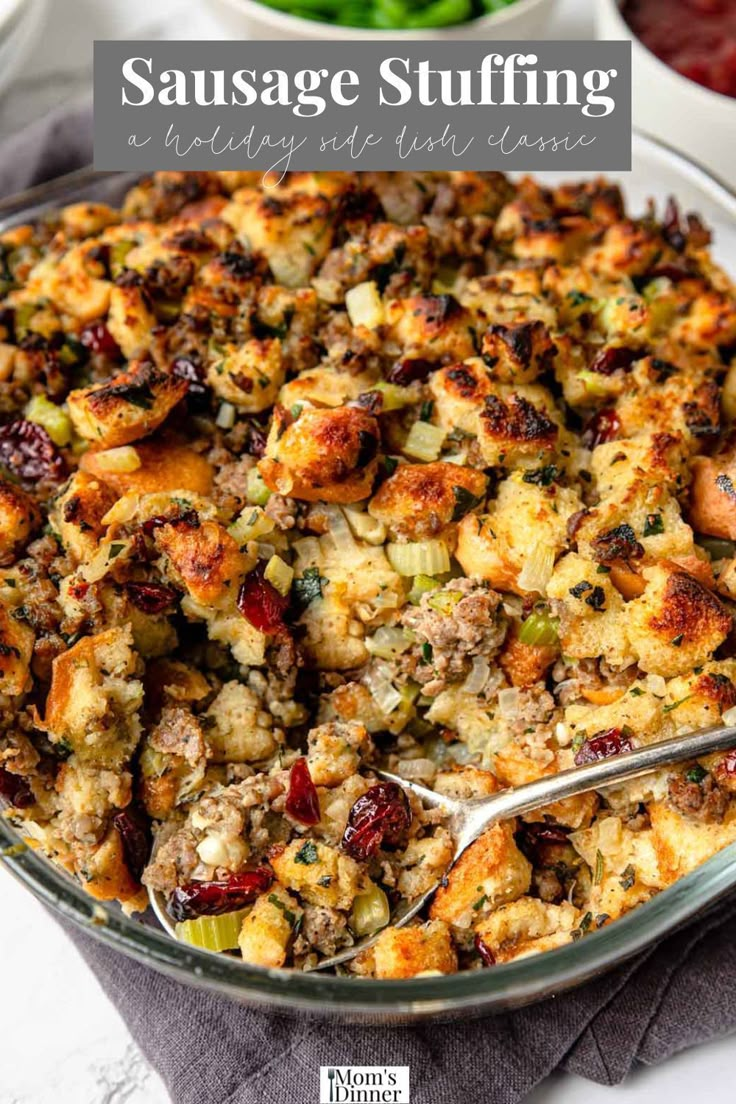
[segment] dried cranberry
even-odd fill
[[[16,808],[27,808],[35,803],[35,797],[29,784],[25,779],[8,771],[5,767],[0,767],[0,796],[4,797]]]
[[[406,386],[416,381],[424,381],[436,366],[433,362],[423,358],[410,358],[406,357],[396,362],[390,370],[387,377],[388,382],[401,386]]]
[[[480,935],[476,935],[474,942],[476,951],[477,951],[486,967],[490,967],[496,965],[496,960],[495,956]]]
[[[219,915],[239,909],[250,903],[258,896],[268,890],[273,880],[273,874],[268,867],[259,867],[254,870],[232,875],[225,880],[206,882],[192,882],[176,888],[170,896],[167,903],[167,911],[176,922],[207,915],[208,916]]]
[[[548,847],[562,846],[568,843],[568,834],[570,829],[560,825],[544,822],[523,822],[516,836],[519,848],[528,859],[537,865],[542,862]]]
[[[194,528],[199,528],[199,519],[195,510],[189,510],[176,517],[171,517],[163,515],[157,515],[146,520],[142,525],[143,532],[150,537],[157,529],[167,525]]]
[[[615,410],[611,408],[607,408],[600,411],[590,419],[584,429],[582,436],[583,442],[586,447],[592,449],[601,444],[612,441],[618,436],[621,426],[620,418]]]
[[[120,359],[122,354],[118,345],[104,322],[99,321],[90,324],[83,329],[80,335],[80,342],[93,354],[105,356],[111,359]]]
[[[0,463],[22,480],[34,483],[44,480],[62,482],[67,474],[66,463],[46,432],[40,425],[24,420],[19,420],[0,427]]]
[[[630,370],[632,363],[642,355],[640,350],[629,349],[624,347],[610,347],[599,351],[590,363],[590,371],[609,377],[619,370]]]
[[[633,746],[629,738],[622,729],[612,728],[598,733],[589,739],[585,740],[575,755],[575,762],[578,766],[633,750]]]
[[[288,597],[281,595],[264,577],[264,565],[261,563],[245,577],[238,594],[237,605],[240,612],[255,628],[264,633],[278,633],[284,629],[284,615],[289,603]]]
[[[151,838],[150,827],[143,813],[137,809],[129,808],[115,814],[113,818],[113,826],[120,836],[126,865],[132,877],[139,883],[151,852]]]
[[[396,847],[412,822],[412,812],[405,792],[398,784],[391,782],[381,782],[371,788],[355,802],[350,812],[342,843],[343,849],[355,859],[364,860],[373,855],[381,846]]]
[[[191,357],[182,356],[176,358],[171,365],[171,372],[175,377],[185,380],[188,384],[186,399],[188,409],[193,413],[201,412],[208,408],[210,392],[206,382],[206,374],[204,368]]]
[[[726,754],[726,755],[719,765],[719,771],[731,777],[736,776],[736,750],[732,750]]]
[[[259,459],[265,454],[267,438],[267,435],[263,428],[251,422],[248,427],[248,436],[246,445],[246,449],[249,454]]]
[[[314,825],[320,821],[320,811],[317,791],[312,779],[306,759],[301,757],[293,765],[290,772],[289,787],[285,805],[286,812],[293,818],[306,825]]]
[[[158,614],[174,603],[178,596],[174,589],[163,584],[153,583],[141,583],[131,582],[126,584],[126,592],[132,603],[145,614]]]

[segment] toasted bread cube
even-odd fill
[[[615,440],[601,444],[594,449],[591,458],[591,472],[595,487],[600,497],[622,497],[633,488],[641,486],[650,487],[660,486],[674,495],[686,484],[685,448],[679,436],[667,433],[655,433],[627,440]]]
[[[499,392],[499,385],[492,380],[490,371],[482,359],[473,357],[464,361],[441,368],[431,374],[427,384],[434,403],[433,417],[437,424],[449,432],[457,429],[474,436],[478,433],[479,418],[486,398]]]
[[[359,408],[341,407],[332,410],[304,409],[295,417],[281,407],[276,407],[267,442],[265,458],[259,462],[258,468],[269,490],[312,502],[320,501],[350,504],[369,497],[377,472],[379,433],[375,418]]]
[[[476,935],[498,964],[563,945],[571,941],[573,930],[580,924],[581,912],[568,902],[557,905],[544,902],[535,898],[523,897],[518,900],[501,906],[476,927]]]
[[[736,447],[712,455],[695,457],[692,463],[693,480],[690,490],[690,502],[689,517],[694,528],[701,533],[727,539],[736,539],[736,490],[734,482],[736,478]]]
[[[264,253],[276,281],[288,287],[299,287],[309,283],[310,277],[326,254],[331,244],[330,222],[331,210],[329,201],[322,196],[298,192],[279,198],[255,189],[244,188],[234,193],[231,201],[223,210],[221,216],[236,232],[240,240],[247,244],[252,251]]]
[[[268,892],[259,896],[250,912],[244,919],[239,938],[239,947],[243,960],[251,964],[275,969],[284,965],[295,927],[303,912],[297,901],[279,883],[274,883]]]
[[[558,632],[563,653],[575,658],[605,656],[608,662],[617,667],[624,666],[632,661],[633,654],[625,633],[627,616],[621,596],[613,586],[608,575],[598,572],[598,565],[575,553],[569,553],[557,563],[547,588],[548,597],[552,600],[553,611],[560,619]]]
[[[369,514],[387,526],[392,538],[420,541],[440,536],[452,525],[478,506],[484,500],[487,486],[487,477],[477,470],[443,462],[401,465],[381,486],[369,505]]]
[[[85,848],[77,859],[77,873],[87,893],[95,899],[107,901],[117,900],[126,904],[128,911],[145,911],[149,904],[148,896],[131,874],[126,861],[121,834],[113,827],[108,832],[100,844],[92,849]]]
[[[273,728],[273,720],[271,714],[263,708],[256,694],[246,686],[236,681],[231,681],[224,684],[204,716],[207,721],[206,736],[212,760],[216,762],[255,762],[266,759],[276,751],[279,742],[277,733]]]
[[[35,640],[35,633],[29,625],[13,617],[10,609],[4,604],[0,602],[0,694],[13,696],[21,694],[30,687],[30,666]]]
[[[119,221],[119,213],[104,203],[80,202],[64,206],[60,212],[62,224],[67,233],[80,238],[87,238],[99,233],[107,227],[112,225]]]
[[[282,849],[273,848],[269,857],[272,866],[280,883],[312,904],[349,911],[356,896],[365,890],[368,878],[356,861],[342,851],[312,839],[296,839]]]
[[[399,875],[397,886],[402,896],[409,901],[419,897],[430,890],[435,883],[443,876],[449,867],[454,854],[454,844],[448,832],[439,829],[434,835],[410,840],[401,857],[401,871]]]
[[[514,838],[514,824],[507,822],[494,825],[483,833],[461,856],[448,875],[446,884],[439,887],[430,907],[430,918],[442,920],[458,929],[468,929],[480,918],[502,903],[514,900],[527,892],[531,883],[531,865],[517,847]]]
[[[335,722],[320,725],[310,730],[308,737],[308,750],[307,761],[313,782],[320,786],[334,786],[340,784],[357,771],[362,756],[371,746],[367,730],[363,724],[355,722]]]
[[[254,557],[241,551],[237,542],[222,525],[215,521],[204,521],[200,524],[190,525],[186,520],[174,521],[155,530],[155,544],[163,556],[163,570],[176,584],[182,586],[195,602],[208,606],[224,606],[234,603],[239,582],[254,565]]]
[[[494,378],[512,384],[533,382],[553,364],[556,348],[547,328],[541,320],[532,320],[510,325],[492,324],[483,336],[481,350],[485,361],[491,368]]]
[[[387,340],[396,344],[406,358],[422,358],[445,363],[460,360],[476,355],[475,338],[472,323],[472,316],[450,295],[413,296],[392,300],[385,305]]]
[[[11,565],[24,548],[40,524],[41,516],[37,505],[32,497],[18,486],[4,479],[0,479],[0,566]]]
[[[559,427],[549,415],[547,407],[533,402],[521,393],[513,392],[506,399],[496,395],[487,396],[479,421],[478,442],[484,460],[488,466],[503,465],[509,467],[532,463],[536,465],[544,462],[546,456],[554,451],[558,442]]]
[[[726,638],[732,627],[732,618],[718,598],[692,575],[667,560],[642,570],[647,584],[643,595],[628,604],[625,621],[628,638],[642,670],[667,677],[681,674],[705,663],[716,649]]]
[[[217,395],[246,413],[257,413],[268,409],[275,403],[285,378],[285,367],[282,356],[281,343],[278,339],[261,339],[253,338],[238,347],[230,347],[211,361],[207,374],[208,382]]]
[[[668,885],[694,869],[716,853],[736,840],[736,806],[731,803],[722,822],[701,823],[686,817],[664,803],[656,802],[649,806],[654,846],[662,875],[662,885]]]
[[[72,747],[81,760],[112,767],[121,765],[128,759],[137,744],[140,734],[138,715],[143,699],[143,687],[137,676],[137,658],[132,648],[132,638],[130,627],[109,629],[95,635],[85,637],[53,660],[51,685],[47,699],[43,725],[53,743],[62,742]]]
[[[114,286],[111,291],[109,309],[106,325],[127,361],[142,358],[151,348],[154,330],[158,324],[155,316],[149,308],[141,288],[134,286]]]
[[[433,789],[438,793],[459,800],[466,800],[478,797],[488,796],[498,791],[499,785],[493,772],[470,765],[462,766],[456,765],[448,769],[443,769],[438,772],[433,783]]]
[[[161,372],[148,362],[141,362],[110,380],[85,389],[72,391],[68,398],[69,412],[76,430],[81,436],[102,448],[110,448],[130,443],[148,434],[161,425],[174,407],[186,394],[188,387],[187,380]]]
[[[373,949],[376,978],[406,979],[432,973],[447,974],[456,972],[458,967],[457,958],[447,925],[440,920],[432,920],[419,926],[405,927],[400,929],[388,927],[381,932]]]
[[[80,469],[97,478],[119,495],[130,493],[146,494],[160,492],[188,491],[193,494],[206,496],[211,493],[214,473],[211,463],[200,453],[186,445],[159,436],[137,443],[135,449],[141,465],[132,472],[112,472],[105,464],[104,452],[88,449],[80,458]]]
[[[518,581],[528,556],[537,547],[545,547],[555,558],[567,545],[567,521],[580,507],[580,501],[575,491],[555,485],[554,489],[524,481],[522,472],[516,472],[499,485],[495,500],[490,500],[488,513],[479,517],[474,514],[467,515],[459,524],[456,556],[466,574],[488,580],[495,589],[513,591],[522,595],[527,593]]]
[[[64,490],[56,500],[50,515],[51,522],[58,535],[65,550],[79,563],[92,558],[105,531],[103,519],[116,500],[114,493],[103,481],[83,471],[78,471],[73,474]]]

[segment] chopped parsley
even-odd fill
[[[311,567],[306,569],[301,577],[294,579],[291,589],[295,604],[300,610],[304,609],[317,599],[321,599],[323,595],[323,587],[327,585],[330,580],[321,576],[318,567]]]
[[[561,473],[555,464],[548,464],[537,470],[526,472],[522,478],[525,483],[546,487],[550,485],[558,479]]]
[[[634,884],[636,879],[636,870],[630,863],[624,870],[620,879],[620,886],[625,890],[631,889]]]
[[[456,522],[460,520],[468,513],[483,501],[484,495],[477,496],[465,488],[459,485],[454,485],[452,489],[455,500],[455,505],[451,521]]]
[[[664,533],[664,521],[660,512],[647,514],[643,530],[643,536],[647,537]]]
[[[700,764],[696,764],[685,773],[685,778],[688,782],[700,785],[706,777],[708,773]]]
[[[316,864],[319,860],[317,848],[313,841],[307,840],[293,857],[296,864],[309,865]]]

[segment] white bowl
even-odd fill
[[[736,99],[710,90],[684,77],[659,59],[637,38],[622,17],[618,0],[597,0],[596,29],[598,39],[632,41],[632,113],[634,126],[684,153],[710,170],[731,186],[736,185]]]
[[[419,30],[397,30],[383,31],[338,25],[296,17],[274,9],[255,0],[210,0],[210,6],[220,22],[235,36],[245,38],[279,40],[398,40],[503,39],[543,38],[558,0],[517,0],[499,11],[465,23],[452,26]]]

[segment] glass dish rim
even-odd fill
[[[488,1013],[539,1000],[577,985],[619,964],[721,899],[736,885],[736,844],[730,845],[670,887],[606,927],[564,947],[487,969],[440,976],[398,980],[363,979],[258,967],[177,943],[152,925],[125,917],[117,907],[91,899],[74,880],[33,849],[26,847],[8,821],[0,815],[0,862],[50,909],[102,943],[188,985],[213,990],[234,1000],[280,1010],[367,1020],[413,1020]],[[129,173],[91,175],[87,169],[0,203],[0,228],[43,209],[79,198],[78,189],[107,178],[122,183]],[[687,157],[658,141],[635,131],[633,147],[661,159],[710,195],[714,202],[736,221],[736,193]]]

